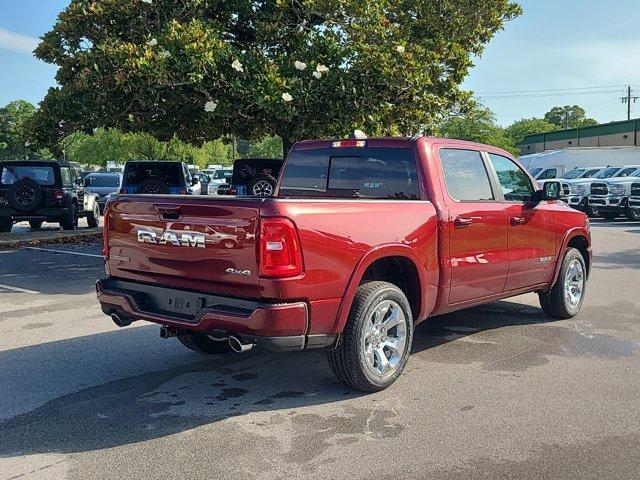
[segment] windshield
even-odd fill
[[[612,177],[616,172],[618,172],[619,168],[615,167],[611,167],[613,168],[608,168],[596,175],[595,178],[601,179],[608,178]]]
[[[530,171],[531,176],[535,176],[542,171],[542,168],[536,168]]]
[[[232,177],[232,173],[234,173],[230,170],[216,170],[213,176],[214,179],[229,179]]]
[[[580,177],[583,178],[588,178],[592,177],[598,173],[602,169],[592,169],[587,171]]]
[[[182,167],[180,163],[166,162],[157,162],[150,161],[146,162],[140,162],[136,163],[132,162],[126,164],[123,184],[130,185],[139,184],[146,180],[152,179],[161,181],[167,185],[181,185],[181,173]]]
[[[120,175],[87,175],[90,180],[90,186],[97,187],[120,187]]]
[[[585,169],[575,169],[571,171],[566,173],[563,177],[565,179],[575,179],[580,177],[583,172],[585,172]]]
[[[18,165],[13,166],[9,165],[5,165],[2,170],[1,181],[2,185],[10,185],[21,179],[25,179],[26,178],[34,180],[39,184],[45,186],[50,186],[55,184],[54,168],[50,166],[40,166]]]

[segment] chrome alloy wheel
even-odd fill
[[[581,262],[577,259],[574,258],[569,265],[566,272],[564,286],[564,295],[565,301],[570,308],[575,309],[579,307],[584,290],[585,277],[584,273],[584,269]]]
[[[378,377],[385,377],[394,373],[398,367],[405,352],[407,333],[406,317],[399,304],[391,300],[387,300],[380,303],[371,314],[362,331],[362,342],[367,368]]]
[[[262,180],[256,183],[253,187],[252,192],[254,196],[271,196],[273,193],[273,187],[268,181]]]

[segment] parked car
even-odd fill
[[[223,192],[220,194],[224,194],[224,191],[230,188],[233,171],[231,168],[224,168],[213,171],[210,177],[210,182],[208,186],[208,191],[209,195],[218,195],[221,188],[222,187]]]
[[[259,196],[262,197],[268,197],[274,194],[279,174],[283,164],[283,160],[274,158],[250,158],[248,159],[239,159],[234,162],[231,183],[228,187],[218,187],[218,194]]]
[[[400,376],[411,350],[414,325],[430,317],[529,292],[538,292],[543,311],[552,318],[571,318],[580,311],[591,264],[591,238],[588,217],[558,201],[561,184],[548,181],[542,190],[510,154],[494,147],[449,139],[421,138],[326,140],[299,142],[290,151],[273,198],[173,199],[168,206],[162,196],[116,196],[105,211],[104,248],[108,277],[96,282],[97,295],[103,311],[120,327],[142,320],[158,323],[164,338],[175,336],[189,349],[210,354],[250,350],[253,346],[289,350],[327,348],[332,370],[340,381],[357,390],[374,391],[386,388]],[[234,227],[234,234],[244,239],[236,248],[221,248],[204,227],[216,232]]]
[[[181,162],[165,161],[128,161],[125,165],[120,193],[139,194],[164,194],[185,195],[194,193],[193,187],[198,184],[198,178],[192,178],[188,170],[187,165]]]
[[[119,192],[121,187],[122,177],[121,173],[97,172],[93,172],[84,177],[84,181],[85,191],[91,192],[98,195],[97,199],[101,213],[103,212],[107,201],[110,195]]]
[[[640,167],[628,175],[611,178],[606,181],[595,181],[591,184],[588,202],[591,207],[596,208],[600,216],[610,221],[614,220],[618,217],[623,215],[632,220],[640,220],[640,211],[629,207],[628,201],[631,195],[631,189],[632,185],[640,180]]]
[[[98,227],[100,212],[96,194],[85,191],[83,181],[75,168],[64,162],[33,160],[18,161],[0,162],[0,232],[10,232],[15,222],[28,221],[31,229],[39,229],[43,222],[57,222],[65,230],[75,230],[78,226],[78,218],[86,217],[89,228]]]
[[[630,195],[628,203],[630,209],[636,214],[640,213],[640,179],[636,179],[631,185],[630,191]]]

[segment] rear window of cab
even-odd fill
[[[285,165],[280,188],[280,197],[302,197],[380,199],[415,200],[420,199],[415,157],[412,149],[394,148],[327,148],[325,149],[295,150],[289,156]]]

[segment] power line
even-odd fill
[[[526,90],[501,91],[487,92],[477,92],[476,95],[487,95],[508,94],[541,93],[555,92],[572,91],[591,90],[598,89],[622,87],[626,87],[628,85],[619,84],[621,85],[606,85],[602,86],[580,87],[553,89]]]
[[[568,92],[546,93],[503,95],[474,94],[475,96],[486,100],[505,99],[515,99],[538,98],[546,98],[570,96],[597,95],[616,93],[620,93],[620,89],[614,90],[587,91],[579,92]]]

